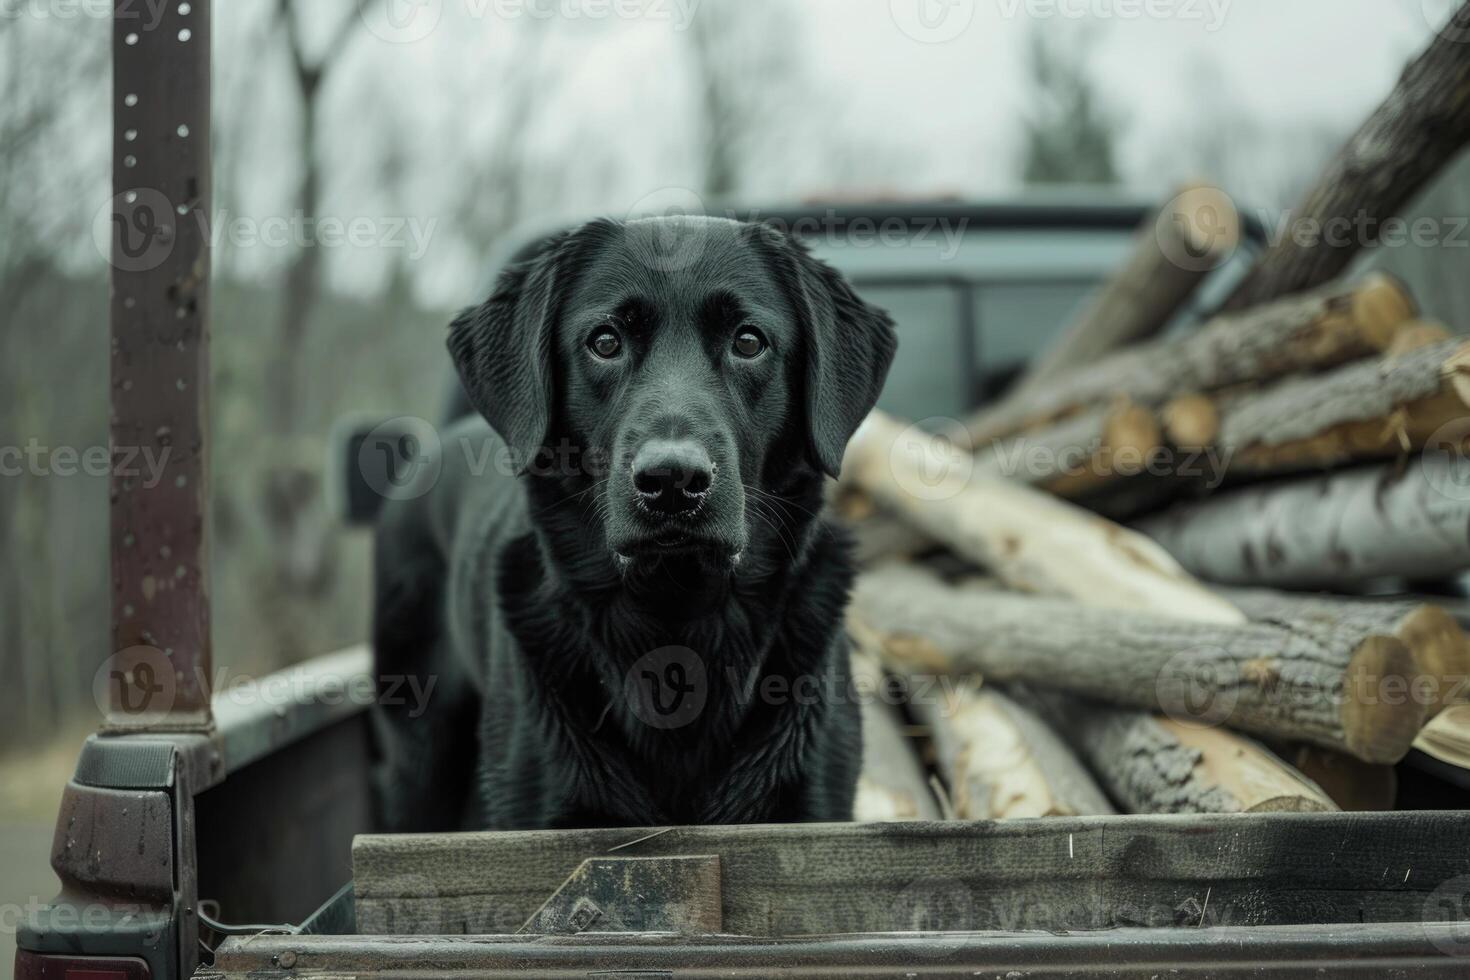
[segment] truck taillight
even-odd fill
[[[40,954],[18,949],[16,954],[14,980],[149,980],[151,972],[145,961],[135,958],[102,957]]]

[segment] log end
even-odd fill
[[[1188,255],[1198,260],[1223,258],[1230,255],[1239,246],[1241,227],[1239,213],[1232,199],[1218,187],[1202,184],[1186,186],[1172,201],[1172,220],[1166,226],[1177,233]]]
[[[1456,692],[1463,680],[1470,676],[1470,639],[1454,617],[1438,606],[1426,604],[1412,609],[1399,623],[1395,633],[1412,653],[1419,679],[1430,688],[1426,692],[1432,696],[1429,712],[1431,716],[1437,713]]]
[[[1390,764],[1399,761],[1409,750],[1426,721],[1429,706],[1416,694],[1413,683],[1418,670],[1408,648],[1400,639],[1384,636],[1371,636],[1362,643],[1353,655],[1344,674],[1340,718],[1346,750],[1365,762]]]
[[[1379,271],[1367,276],[1354,292],[1351,305],[1351,316],[1369,343],[1378,350],[1387,350],[1394,341],[1401,325],[1415,317],[1417,310],[1405,284],[1394,276]]]
[[[1436,321],[1418,320],[1409,320],[1399,326],[1385,352],[1389,358],[1400,357],[1419,349],[1435,345],[1451,339],[1451,333],[1445,325]]]
[[[1219,431],[1219,413],[1213,401],[1202,394],[1189,394],[1173,399],[1163,409],[1164,427],[1170,443],[1179,449],[1194,450],[1202,449],[1213,443]]]

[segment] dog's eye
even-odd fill
[[[760,332],[752,328],[743,328],[737,334],[734,340],[733,349],[737,356],[748,359],[757,357],[764,352],[767,346],[766,340]]]
[[[621,341],[617,333],[611,329],[603,328],[592,335],[588,342],[588,346],[599,358],[610,359],[618,355],[621,349]]]

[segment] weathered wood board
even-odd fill
[[[439,835],[358,836],[353,847],[359,931],[365,934],[486,934],[515,932],[586,858],[609,854],[629,856],[716,855],[721,863],[723,929],[732,934],[768,936],[919,930],[1101,929],[1123,927],[1417,921],[1434,914],[1428,900],[1440,886],[1470,872],[1470,849],[1453,843],[1470,840],[1470,819],[1460,813],[1252,814],[1053,818],[1038,820],[488,832]]]

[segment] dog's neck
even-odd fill
[[[507,550],[501,571],[502,603],[521,648],[549,676],[595,678],[603,693],[596,701],[598,725],[610,713],[632,742],[667,741],[666,733],[651,733],[622,696],[629,677],[648,664],[648,658],[675,649],[688,651],[701,662],[710,697],[701,721],[681,734],[715,740],[735,731],[750,706],[754,688],[768,676],[779,676],[788,684],[821,672],[832,637],[838,634],[851,573],[846,535],[814,515],[819,501],[779,533],[756,535],[739,565],[718,565],[687,556],[621,571],[598,535],[581,524],[584,515],[574,507],[534,507],[533,532]],[[564,494],[545,493],[545,499],[566,499]]]

